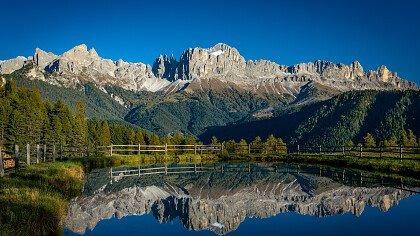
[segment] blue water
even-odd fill
[[[420,232],[420,195],[416,194],[400,201],[399,205],[391,207],[387,212],[381,212],[378,208],[366,207],[361,216],[357,217],[349,213],[321,218],[305,215],[301,215],[293,212],[281,213],[275,217],[261,219],[255,218],[248,218],[234,231],[227,234],[230,235],[325,235],[347,235],[352,236],[359,235],[418,235]],[[87,230],[85,235],[174,235],[216,235],[209,230],[195,231],[185,229],[177,219],[172,222],[160,224],[151,214],[141,216],[130,216],[119,219],[115,218],[101,221],[97,224],[93,231]],[[69,230],[65,230],[65,235],[78,235]]]
[[[293,198],[286,200],[287,196],[293,197],[306,195],[311,199],[321,196],[310,209],[325,217],[319,217],[295,212],[312,212],[290,208],[286,213],[280,213],[267,218],[252,218],[246,217],[244,221],[235,224],[237,228],[225,228],[228,235],[345,235],[353,236],[368,235],[420,235],[420,194],[399,189],[404,180],[385,178],[368,173],[362,173],[346,170],[346,182],[341,177],[344,173],[342,169],[323,169],[324,176],[320,176],[318,167],[299,167],[301,171],[305,170],[305,174],[269,172],[258,172],[258,168],[264,169],[260,166],[253,166],[253,172],[247,173],[240,172],[220,173],[216,172],[196,174],[164,175],[148,175],[140,177],[125,177],[117,181],[110,181],[109,169],[95,170],[86,181],[82,199],[76,198],[74,212],[70,221],[76,231],[97,222],[93,229],[86,228],[84,235],[206,235],[216,235],[216,233],[199,225],[196,216],[204,217],[205,221],[215,222],[213,214],[225,216],[227,208],[212,208],[218,212],[212,212],[192,207],[189,212],[181,212],[182,207],[195,203],[184,202],[180,205],[176,205],[171,198],[182,199],[178,192],[185,187],[193,191],[184,193],[193,199],[207,199],[207,193],[199,194],[193,189],[211,189],[215,191],[210,198],[216,200],[225,196],[234,196],[236,190],[244,190],[249,195],[254,191],[248,187],[259,186],[263,189],[273,188],[277,183],[290,187],[290,192],[284,191],[274,193],[281,199],[298,203],[300,207],[305,207],[305,200]],[[152,197],[154,202],[147,202],[151,208],[142,215],[129,215],[119,219],[115,217],[107,219],[106,214],[98,214],[104,211],[104,206],[111,206],[108,217],[116,211],[131,212],[122,205],[114,205],[122,196],[127,198],[127,194],[116,195],[128,189],[141,189],[132,193],[139,197],[139,191],[146,191],[151,186],[166,191],[173,197]],[[352,200],[356,203],[366,203],[359,217],[351,213],[333,214],[337,211],[347,211],[340,199]],[[399,202],[395,205],[391,204],[388,210],[384,212],[370,205],[378,205],[386,195]],[[251,198],[253,203],[261,208],[255,208],[254,204],[249,205],[253,216],[252,210],[260,210],[270,215],[269,205]],[[187,229],[180,220],[181,215],[188,223],[189,227],[205,228],[201,230]],[[277,170],[292,170],[290,166],[278,165]],[[64,229],[64,235],[79,235],[69,229]],[[173,220],[165,223],[159,223],[158,217],[163,220],[173,218]],[[418,186],[405,187],[403,189],[419,190]],[[258,195],[257,200],[265,200],[265,194]],[[202,211],[197,216],[193,211]],[[220,221],[227,223],[226,217]],[[277,201],[272,195],[269,199]],[[240,212],[243,208],[234,208]],[[234,201],[242,199],[233,197]],[[360,181],[362,174],[364,181]],[[382,185],[389,182],[388,186]],[[83,217],[79,219],[81,213]]]

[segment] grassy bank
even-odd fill
[[[227,161],[232,160],[255,161],[281,161],[291,163],[319,164],[337,167],[345,167],[359,169],[363,170],[397,174],[403,176],[408,176],[418,178],[420,178],[420,161],[412,160],[403,160],[391,158],[383,158],[365,157],[363,158],[346,156],[346,157],[341,156],[311,155],[293,155],[251,154],[252,155],[244,154],[239,155],[222,155],[221,160]]]
[[[195,163],[228,161],[282,162],[300,164],[319,164],[338,167],[344,167],[413,177],[420,180],[420,161],[391,159],[367,158],[332,156],[282,155],[245,154],[225,155],[210,154],[202,155],[187,154],[177,155],[166,155],[158,154],[154,155],[77,158],[63,162],[42,163],[23,168],[17,173],[12,172],[0,179],[0,235],[31,235],[62,234],[63,219],[66,213],[68,201],[81,193],[84,169],[88,171],[92,168],[98,168],[112,166],[128,166],[159,163]]]
[[[79,194],[82,188],[83,180],[83,169],[80,164],[65,162],[57,162],[53,163],[45,163],[33,165],[22,169],[17,173],[11,173],[0,179],[0,204],[1,208],[0,215],[0,235],[57,235],[62,234],[62,227],[63,219],[66,213],[67,205],[68,201]]]

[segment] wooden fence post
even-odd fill
[[[363,151],[362,148],[362,144],[360,144],[360,151],[359,155],[361,159],[362,157],[363,153],[362,155]]]
[[[64,159],[63,158],[63,145],[60,145],[60,160]]]
[[[166,142],[165,144],[165,155],[167,155],[168,150],[168,146]],[[167,168],[166,165],[165,168]],[[165,171],[166,171],[166,170],[165,169]]]
[[[2,150],[0,146],[0,177],[4,177],[4,171],[5,173],[4,168],[4,164],[2,154]]]
[[[110,156],[114,155],[113,154],[113,145],[111,143],[110,148]]]
[[[53,155],[53,162],[55,162],[56,156],[56,145],[53,145],[53,151],[52,149]]]
[[[194,145],[194,154],[198,154],[195,152],[197,151],[196,146],[196,142]]]
[[[44,145],[43,150],[43,162],[47,162],[46,161],[47,147],[45,143]]]
[[[223,156],[224,150],[224,142],[222,142],[221,145],[221,153]]]
[[[40,155],[40,146],[38,143],[36,146],[36,163],[39,163]]]
[[[300,153],[300,147],[298,143],[297,148],[297,155],[301,154]]]
[[[138,155],[141,155],[141,144],[139,142],[138,147]]]
[[[400,145],[400,157],[401,161],[403,157],[403,148],[401,143]]]
[[[251,154],[251,144],[248,144],[248,153]]]
[[[345,156],[345,144],[344,146],[343,144],[342,149],[343,156]]]
[[[19,147],[16,143],[15,145],[15,170],[18,171],[19,167]]]
[[[380,146],[380,158],[382,158],[382,154],[383,150],[382,143]]]
[[[319,155],[323,154],[322,153],[322,147],[323,146],[319,145]]]
[[[31,164],[30,155],[31,154],[30,151],[30,146],[31,145],[27,144],[26,149],[26,164],[29,166]]]

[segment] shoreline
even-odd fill
[[[0,204],[4,209],[0,214],[0,227],[2,231],[0,235],[53,234],[62,234],[63,220],[67,212],[67,203],[73,198],[81,194],[84,175],[92,169],[113,166],[124,166],[175,163],[205,163],[228,162],[279,162],[287,164],[297,164],[322,165],[341,168],[347,168],[402,177],[408,177],[420,181],[420,161],[387,159],[326,156],[289,155],[239,154],[231,155],[209,154],[202,155],[196,154],[147,155],[137,156],[123,156],[76,158],[60,162],[35,164],[22,169],[18,172],[8,172],[5,177],[0,179]]]

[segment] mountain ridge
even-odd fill
[[[178,60],[171,56],[159,55],[152,65],[141,63],[129,63],[120,59],[116,61],[101,58],[93,47],[89,49],[85,44],[78,45],[60,55],[55,54],[36,48],[34,55],[27,58],[21,57],[0,62],[0,74],[9,74],[31,62],[35,65],[35,69],[27,74],[34,79],[38,79],[66,87],[70,87],[83,81],[92,82],[101,87],[107,84],[134,91],[155,91],[175,92],[187,88],[190,82],[197,79],[216,79],[232,82],[245,89],[257,93],[298,95],[301,89],[306,83],[313,81],[341,92],[351,90],[374,89],[417,89],[416,84],[400,78],[397,73],[389,71],[386,66],[381,66],[374,70],[364,71],[362,66],[357,60],[348,65],[318,60],[314,62],[301,63],[290,66],[283,65],[267,60],[246,60],[237,49],[223,43],[219,43],[209,48],[190,48],[184,51]],[[182,81],[184,86],[174,86],[174,83],[178,84]],[[53,75],[46,78],[45,72]]]

